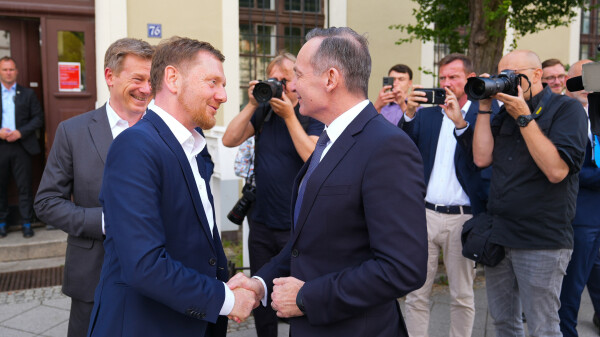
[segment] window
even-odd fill
[[[296,55],[304,42],[304,37],[312,28],[324,26],[324,16],[323,9],[326,0],[239,0],[239,18],[240,40],[239,50],[240,62],[240,78],[241,108],[248,103],[248,82],[257,79],[267,79],[266,68],[271,59],[282,49]]]
[[[580,59],[585,59],[600,60],[600,54],[597,49],[597,48],[600,43],[600,23],[598,20],[600,12],[600,8],[595,6],[600,6],[600,0],[590,0],[589,6],[582,8],[581,18],[580,41]]]

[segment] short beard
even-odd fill
[[[177,96],[177,100],[182,106],[185,112],[189,114],[193,123],[195,127],[199,127],[204,130],[208,130],[214,127],[216,123],[215,117],[206,112],[198,111],[198,108],[189,104],[182,98],[186,96],[186,88],[185,86],[180,95]]]

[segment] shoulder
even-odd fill
[[[16,89],[18,91],[23,95],[25,95],[29,96],[34,95],[34,91],[31,89],[26,87],[20,86],[22,85],[17,84]]]
[[[102,107],[97,109],[89,111],[84,113],[70,118],[61,122],[60,122],[59,126],[61,126],[68,129],[73,128],[79,128],[83,125],[88,124],[93,118],[97,118],[99,114],[104,113],[105,115],[105,111],[104,107]]]

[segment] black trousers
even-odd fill
[[[282,250],[290,237],[290,231],[281,231],[269,229],[266,224],[255,222],[248,218],[250,229],[248,241],[249,245],[250,269],[253,275],[265,264]],[[271,300],[269,295],[267,302],[267,308],[260,305],[253,311],[257,333],[257,337],[277,337],[278,320],[275,312],[270,305]]]
[[[87,336],[91,314],[93,308],[94,302],[87,302],[81,301],[71,298],[71,307],[69,320],[68,327],[68,337],[83,337]]]
[[[29,223],[33,221],[33,203],[32,180],[32,159],[30,155],[21,145],[19,141],[10,143],[0,139],[0,222],[6,222],[8,215],[8,200],[7,196],[8,184],[11,173],[15,181],[18,189],[19,201],[20,224]]]

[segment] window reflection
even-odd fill
[[[85,41],[84,32],[72,31],[58,31],[58,47],[58,61],[63,62],[80,63],[80,69],[81,81],[79,90],[68,90],[71,91],[85,91],[86,85],[86,78]]]

